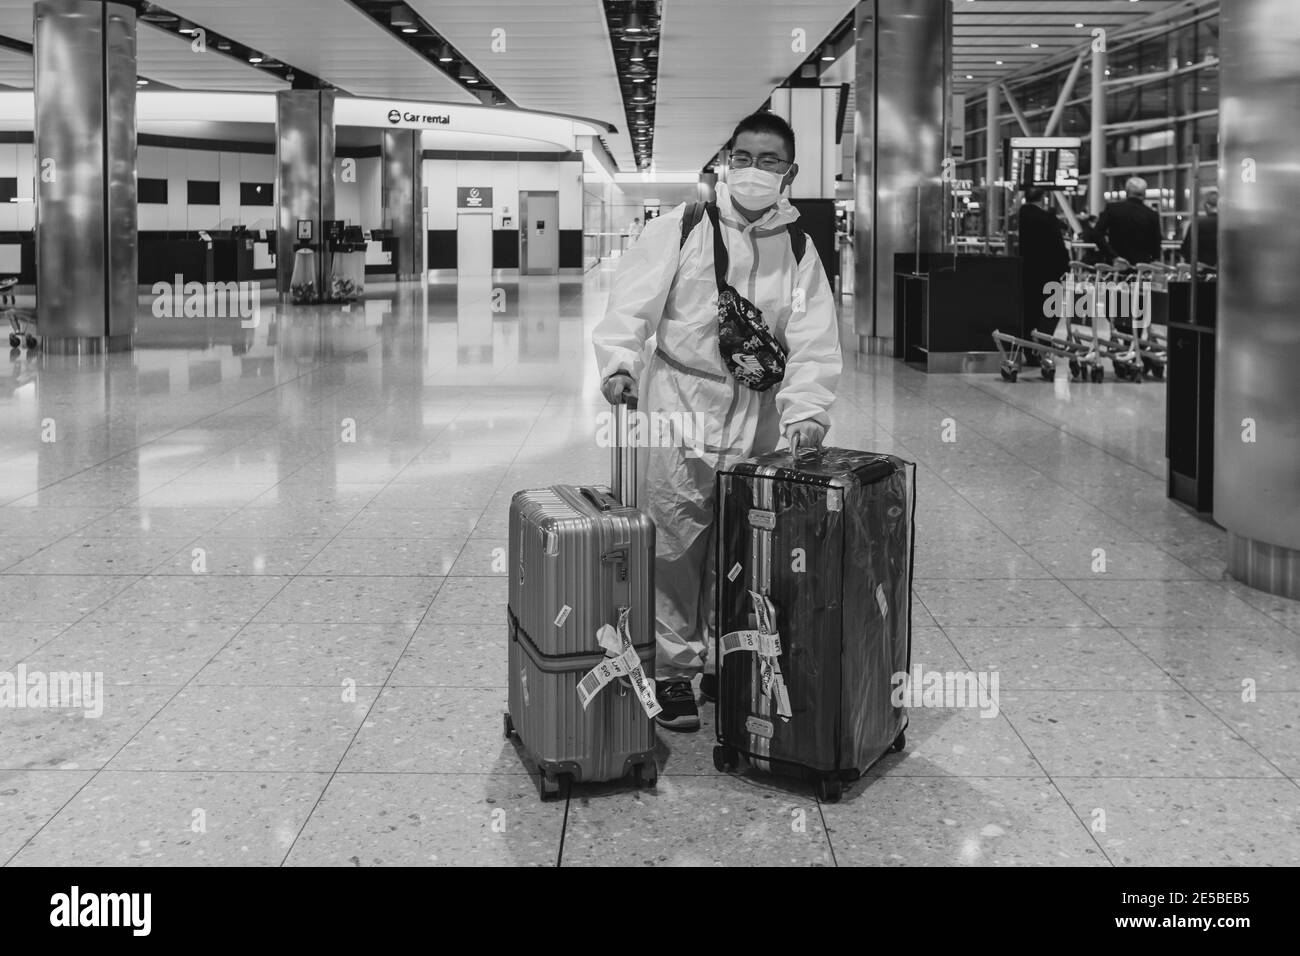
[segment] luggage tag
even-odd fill
[[[781,641],[775,627],[776,614],[774,606],[766,596],[751,590],[750,594],[754,609],[757,628],[730,632],[721,636],[722,658],[735,651],[747,651],[757,654],[760,660],[760,678],[764,695],[775,702],[778,715],[788,721],[792,715],[788,694],[779,665],[779,658],[782,652]]]
[[[621,677],[628,677],[637,695],[640,703],[649,718],[657,716],[662,710],[656,699],[653,681],[645,676],[639,656],[631,640],[629,620],[630,609],[623,609],[620,613],[618,629],[605,624],[597,631],[597,641],[608,656],[584,676],[577,686],[577,692],[584,711],[604,686]]]

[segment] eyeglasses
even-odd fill
[[[782,174],[789,170],[793,164],[772,154],[763,154],[756,158],[746,152],[741,151],[731,153],[728,159],[728,165],[730,169],[743,169],[755,166],[763,171]]]

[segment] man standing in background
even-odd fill
[[[1140,177],[1131,177],[1125,183],[1126,198],[1122,201],[1108,204],[1098,219],[1097,230],[1117,255],[1132,264],[1159,262],[1161,258],[1161,231],[1159,214],[1144,203],[1148,184]]]
[[[1045,316],[1045,284],[1061,281],[1069,265],[1069,256],[1057,218],[1045,205],[1044,200],[1050,198],[1050,193],[1040,188],[1032,187],[1026,191],[1025,200],[1019,211],[1019,249],[1022,262],[1023,337],[1030,338],[1035,329],[1051,334],[1055,329],[1058,318]],[[1026,356],[1029,364],[1038,364],[1038,354],[1031,352]]]

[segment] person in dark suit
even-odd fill
[[[1126,260],[1131,264],[1159,262],[1161,258],[1161,231],[1159,214],[1144,203],[1148,183],[1140,177],[1132,177],[1125,182],[1126,199],[1122,201],[1108,204],[1098,219],[1097,230],[1105,239],[1116,255]]]
[[[1218,230],[1217,219],[1218,193],[1215,189],[1206,193],[1203,203],[1206,214],[1196,221],[1198,249],[1197,254],[1198,262],[1217,267],[1217,248]],[[1188,226],[1180,248],[1181,261],[1191,263],[1191,249],[1192,225]]]
[[[1057,324],[1057,317],[1044,315],[1046,294],[1044,288],[1048,283],[1059,282],[1068,268],[1070,259],[1057,218],[1044,204],[1051,197],[1044,189],[1031,188],[1026,191],[1025,200],[1019,211],[1019,248],[1022,261],[1023,323],[1023,337],[1030,338],[1034,328],[1052,334]]]
[[[1092,243],[1095,247],[1084,252],[1081,257],[1081,261],[1088,265],[1094,266],[1100,263],[1112,263],[1115,257],[1114,251],[1110,248],[1104,236],[1097,231],[1097,215],[1082,215],[1080,219],[1080,239],[1086,243]]]

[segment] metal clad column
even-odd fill
[[[1088,198],[1090,215],[1099,215],[1104,209],[1106,204],[1105,197],[1106,179],[1104,171],[1106,163],[1106,137],[1105,133],[1106,111],[1106,96],[1104,84],[1107,56],[1103,45],[1094,44],[1091,60],[1091,80],[1090,103],[1091,114],[1090,133],[1090,168]]]
[[[277,250],[277,290],[282,295],[289,294],[297,240],[297,221],[306,220],[313,222],[311,242],[317,246],[317,288],[326,288],[324,271],[327,258],[322,245],[323,221],[335,219],[334,163],[335,159],[334,91],[325,90],[290,90],[277,92],[277,199],[278,203]]]
[[[34,7],[35,156],[37,183],[36,236],[38,324],[45,352],[60,354],[124,350],[131,348],[137,303],[138,271],[136,178],[136,11],[122,4],[71,0],[39,0]]]
[[[998,159],[1000,123],[999,117],[1000,101],[997,85],[990,85],[986,92],[985,170],[986,193],[984,214],[985,220],[985,241],[991,244],[999,221],[998,214],[1002,189],[995,184],[1002,178]]]
[[[855,11],[855,108],[854,127],[855,149],[854,190],[854,282],[855,308],[854,323],[860,351],[871,352],[880,343],[875,337],[875,230],[876,208],[875,198],[876,86],[876,0],[861,0]],[[892,329],[892,321],[886,325]]]
[[[951,101],[950,67],[952,34],[951,0],[863,0],[857,11],[858,120],[854,135],[858,138],[856,236],[857,260],[855,325],[862,351],[896,354],[893,339],[894,255],[919,249],[922,253],[944,252],[944,210],[941,167],[948,150]],[[868,255],[874,259],[866,270],[863,261]],[[921,191],[919,222],[917,189]]]
[[[421,277],[424,258],[423,198],[422,177],[423,155],[421,130],[387,129],[383,131],[383,219],[386,227],[391,228],[398,240],[396,270],[399,278],[408,279]]]
[[[1300,315],[1300,271],[1295,268],[1300,246],[1300,169],[1295,160],[1300,143],[1300,7],[1291,0],[1238,0],[1221,5],[1220,183],[1221,187],[1215,416],[1214,519],[1228,530],[1228,573],[1252,587],[1300,599],[1300,410]]]

